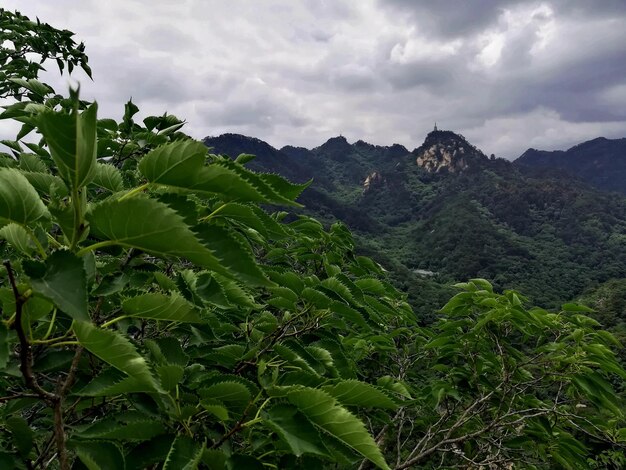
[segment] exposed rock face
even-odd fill
[[[375,171],[366,177],[363,183],[363,194],[367,193],[367,192],[376,187],[378,187],[384,184],[386,180],[379,172]]]
[[[463,171],[475,161],[488,158],[485,154],[473,146],[462,136],[450,131],[443,131],[435,130],[428,134],[423,144],[412,153],[417,156],[416,161],[417,165],[432,173],[446,172],[453,173],[457,173]]]

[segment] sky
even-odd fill
[[[3,6],[76,33],[76,41],[84,41],[93,73],[93,83],[82,73],[61,77],[52,63],[43,79],[62,92],[70,81],[80,83],[82,98],[98,100],[101,117],[121,118],[124,103],[132,97],[144,116],[166,112],[187,120],[186,132],[197,139],[229,132],[255,136],[278,148],[287,144],[312,148],[341,133],[351,142],[361,139],[377,145],[402,144],[411,149],[419,146],[436,121],[440,129],[457,131],[486,153],[513,160],[530,147],[541,149],[562,149],[599,136],[610,138],[626,137],[626,0],[549,0],[545,1],[483,0],[168,0],[3,0]]]

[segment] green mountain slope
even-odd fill
[[[356,234],[362,251],[375,258],[394,274],[397,282],[408,291],[417,310],[425,316],[435,310],[453,282],[478,277],[490,278],[499,289],[516,288],[528,294],[534,303],[553,306],[575,297],[589,287],[613,278],[626,277],[626,199],[602,192],[566,175],[550,172],[534,173],[502,159],[489,158],[460,135],[447,131],[434,131],[429,134],[422,145],[411,152],[400,146],[382,147],[360,142],[350,144],[342,137],[337,137],[312,150],[290,147],[261,152],[271,146],[254,139],[236,136],[247,143],[245,152],[259,155],[254,162],[257,169],[276,172],[298,180],[313,178],[314,184],[303,194],[302,201],[316,217],[329,222],[336,219],[344,220]],[[242,147],[232,145],[233,136],[204,139],[217,152],[236,156]]]
[[[603,190],[618,191],[626,194],[626,138],[618,139],[608,139],[601,137],[579,144],[565,151],[543,151],[530,148],[514,162],[526,171],[543,171],[547,169],[560,170],[578,178],[599,189]]]

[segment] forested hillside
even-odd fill
[[[626,138],[618,139],[609,139],[601,137],[581,143],[565,151],[544,151],[530,148],[514,162],[525,172],[553,170],[560,171],[587,183],[601,190],[610,191],[616,191],[626,195]]]
[[[344,137],[337,137],[312,150],[288,147],[278,150],[261,141],[243,136],[229,135],[203,140],[213,151],[234,156],[242,152],[257,154],[256,168],[276,172],[300,181],[314,180],[302,197],[309,213],[329,222],[336,218],[345,221],[356,234],[362,252],[374,257],[399,277],[401,285],[409,291],[418,311],[427,315],[445,292],[445,284],[477,276],[492,279],[498,288],[521,288],[535,303],[556,306],[564,299],[572,299],[588,288],[613,278],[626,277],[626,198],[603,192],[567,175],[542,171],[533,172],[504,160],[489,158],[459,135],[449,131],[435,131],[427,136],[423,145],[411,152],[398,145],[387,147],[374,146],[361,141],[350,145]]]

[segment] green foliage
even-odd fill
[[[619,453],[624,433],[622,404],[612,385],[626,376],[610,348],[612,339],[577,307],[567,304],[559,314],[524,309],[524,299],[513,291],[497,295],[487,281],[471,280],[443,309],[442,318],[429,329],[419,328],[404,295],[385,280],[379,264],[356,254],[353,236],[341,222],[325,227],[308,216],[270,211],[269,203],[299,207],[295,200],[306,185],[294,185],[275,175],[256,173],[243,166],[247,156],[234,161],[214,154],[180,132],[183,122],[172,116],[147,117],[142,126],[132,120],[138,108],[130,101],[121,122],[97,119],[95,104],[80,101],[75,91],[66,99],[31,97],[32,90],[6,109],[0,117],[22,120],[44,136],[38,144],[22,143],[23,134],[8,145],[12,152],[0,170],[0,249],[5,260],[0,286],[0,463],[10,468],[166,468],[345,468],[374,465],[379,468],[473,464],[482,465],[550,461],[550,465],[581,466],[597,445]],[[605,457],[619,462],[618,453]]]

